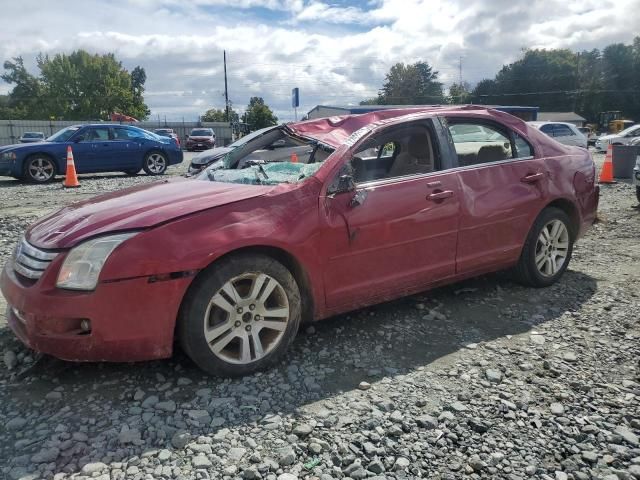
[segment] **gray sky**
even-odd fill
[[[291,120],[290,90],[297,85],[301,93],[301,113],[318,104],[356,104],[362,99],[376,95],[391,64],[424,60],[434,65],[446,87],[459,78],[458,63],[462,56],[462,78],[472,84],[484,78],[492,78],[501,66],[518,58],[523,48],[567,47],[575,50],[601,48],[612,42],[630,43],[640,24],[640,0],[537,0],[369,0],[192,0],[104,0],[64,1],[0,0],[4,20],[0,33],[0,61],[22,54],[29,68],[36,74],[34,57],[39,52],[51,54],[81,48],[97,53],[114,52],[129,70],[141,64],[148,74],[146,100],[153,114],[170,119],[194,119],[210,107],[223,107],[222,50],[227,49],[230,99],[241,112],[252,95],[263,96],[282,121]],[[11,87],[0,82],[0,93],[6,93]]]

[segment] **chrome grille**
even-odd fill
[[[14,260],[14,270],[21,275],[30,279],[39,279],[53,259],[57,256],[57,252],[52,252],[39,249],[31,245],[23,238],[18,244],[16,248]]]

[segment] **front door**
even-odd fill
[[[78,173],[87,173],[103,171],[101,159],[109,149],[110,141],[110,133],[108,127],[90,126],[74,138],[75,145],[72,145],[75,166]]]
[[[354,189],[321,198],[321,212],[326,223],[325,234],[322,243],[326,260],[324,278],[327,308],[334,311],[345,310],[418,291],[436,281],[453,275],[455,271],[455,256],[460,194],[455,173],[439,171],[441,163],[438,145],[430,121],[385,130],[363,144],[343,167],[342,173],[352,171],[355,183]]]

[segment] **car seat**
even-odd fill
[[[388,177],[395,177],[421,173],[427,173],[433,171],[433,160],[431,146],[429,137],[425,134],[417,134],[411,136],[407,142],[401,146],[400,151],[390,169],[388,173]]]

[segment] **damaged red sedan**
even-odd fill
[[[595,220],[598,198],[594,164],[587,150],[562,145],[507,113],[474,106],[393,110],[300,122],[267,129],[231,150],[194,179],[177,178],[107,194],[62,209],[30,226],[2,273],[0,285],[8,304],[8,322],[15,333],[29,348],[70,361],[135,361],[170,357],[176,338],[195,363],[208,372],[221,375],[243,375],[273,364],[292,343],[301,322],[312,321],[496,270],[512,268],[523,284],[542,288],[559,280],[570,260],[574,243]]]

